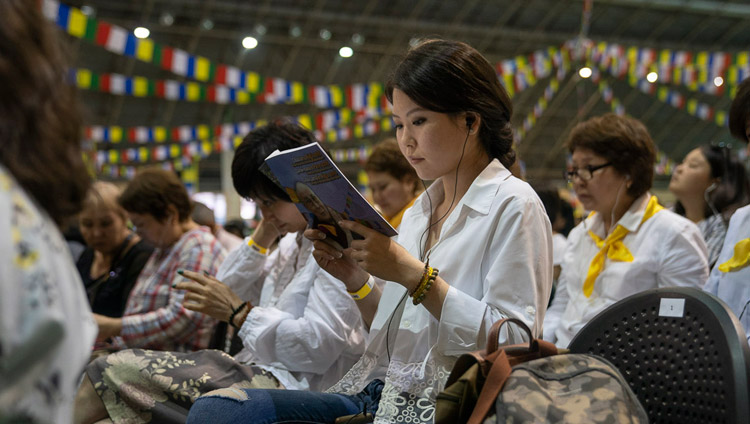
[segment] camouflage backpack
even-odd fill
[[[598,356],[585,354],[562,354],[548,357],[528,362],[515,366],[495,402],[495,412],[486,419],[483,424],[546,422],[544,423],[628,423],[637,424],[648,423],[647,414],[620,372],[608,361]]]
[[[509,318],[497,322],[491,327],[487,349],[463,354],[456,363],[443,391],[437,395],[435,424],[477,424],[543,422],[598,423],[648,423],[646,413],[627,383],[617,369],[603,358],[584,354],[558,354],[558,349],[549,342],[532,338],[530,329],[521,320]],[[497,338],[501,327],[507,323],[514,323],[526,332],[530,340],[528,344],[499,347]]]

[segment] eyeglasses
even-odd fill
[[[574,181],[574,177],[577,176],[584,181],[590,181],[593,177],[593,173],[598,170],[608,166],[612,165],[612,162],[608,162],[601,165],[594,166],[590,165],[580,168],[573,167],[572,169],[564,171],[563,176],[567,181],[572,183]]]

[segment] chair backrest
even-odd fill
[[[602,356],[618,367],[645,408],[652,423],[747,423],[750,418],[750,350],[743,328],[728,306],[715,296],[694,288],[673,287],[645,291],[621,300],[596,316],[577,334],[568,347],[573,353],[589,353]]]

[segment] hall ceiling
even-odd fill
[[[462,40],[477,48],[493,63],[561,44],[575,38],[581,31],[583,0],[469,0],[459,1],[437,0],[262,0],[62,0],[66,5],[92,7],[96,18],[131,30],[139,25],[149,28],[152,40],[269,77],[277,77],[309,84],[347,84],[385,81],[391,69],[413,40],[430,36]],[[750,3],[738,0],[594,0],[588,37],[595,42],[617,43],[628,46],[697,51],[747,52],[750,42]],[[86,107],[86,123],[92,125],[159,125],[172,126],[205,123],[213,125],[321,111],[307,105],[226,105],[128,97],[88,91],[81,93]],[[560,82],[558,93],[520,145],[519,152],[531,179],[558,178],[567,157],[561,143],[576,121],[612,110],[602,99],[595,84],[572,73]],[[645,121],[659,149],[678,161],[692,148],[705,142],[731,140],[727,130],[677,109],[631,87],[626,81],[604,76],[628,114]],[[102,73],[111,72],[155,78],[180,79],[154,66],[111,53],[87,41],[72,38],[75,66]],[[514,123],[519,126],[550,82],[547,78],[514,97]],[[218,159],[211,157],[201,162],[201,188],[218,188]],[[728,109],[730,98],[692,92],[674,84],[669,88],[719,109]],[[381,133],[376,136],[339,143],[338,147],[351,147],[375,142],[393,133]],[[248,34],[258,39],[259,46],[245,51],[240,42]],[[352,58],[339,58],[338,49],[346,44],[355,50]],[[330,39],[320,38],[323,30],[330,32]],[[166,24],[168,14],[173,22]]]

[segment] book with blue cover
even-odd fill
[[[326,240],[339,250],[348,247],[351,241],[361,237],[340,227],[337,222],[341,220],[352,220],[391,237],[397,234],[396,230],[381,216],[343,174],[317,142],[300,147],[283,151],[276,150],[266,158],[264,167],[260,170],[286,192],[308,221],[308,226],[323,231],[326,235]]]

